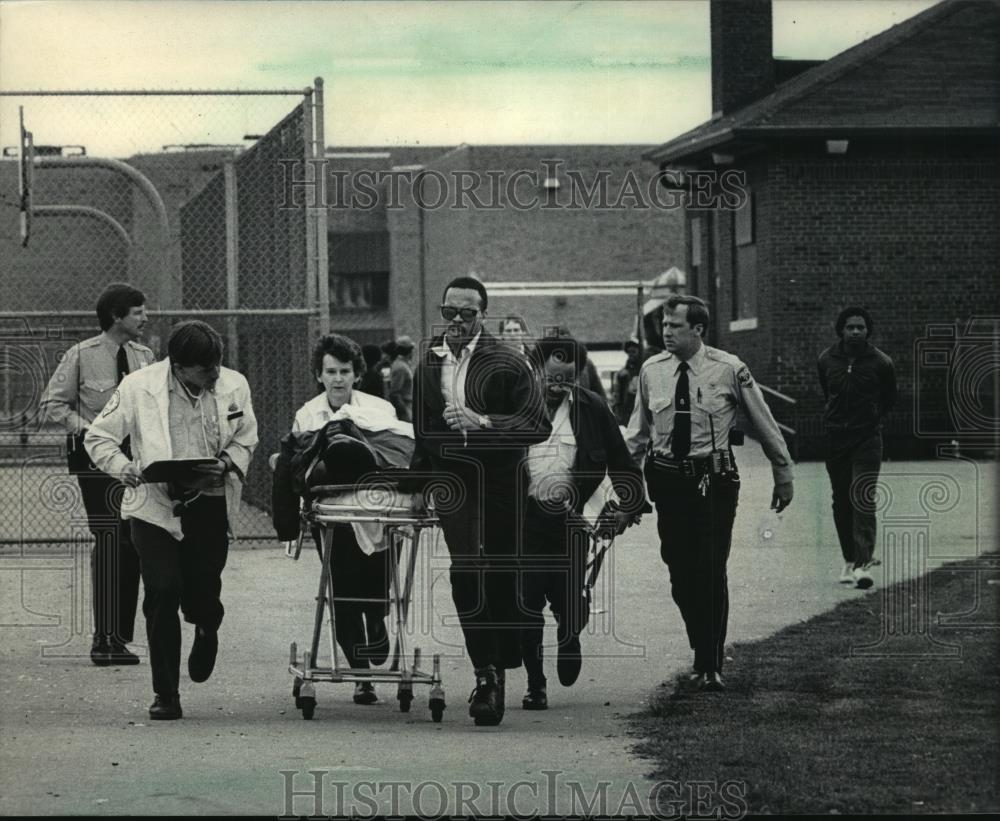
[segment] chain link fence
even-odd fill
[[[68,346],[99,333],[94,308],[98,294],[109,281],[128,281],[145,292],[150,317],[143,341],[162,359],[173,322],[197,316],[215,326],[226,341],[224,364],[245,374],[250,384],[261,437],[244,492],[245,506],[234,525],[241,539],[274,539],[269,521],[270,473],[266,460],[290,425],[295,408],[315,392],[308,361],[313,339],[328,326],[325,210],[285,201],[287,169],[303,177],[307,160],[324,156],[321,80],[312,89],[259,92],[4,92],[0,97],[0,139],[5,153],[0,164],[0,545],[73,541],[85,518],[75,481],[65,472],[65,433],[45,421],[38,405],[46,383]],[[19,168],[26,153],[31,172],[27,238],[20,222],[26,199],[19,188]],[[23,145],[18,127],[22,114],[30,145]]]

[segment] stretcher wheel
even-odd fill
[[[413,699],[413,690],[400,688],[397,695],[400,712],[407,713],[409,712]]]
[[[303,719],[310,720],[314,717],[316,706],[316,699],[312,697],[300,697],[298,700]]]
[[[432,720],[437,723],[441,722],[443,717],[443,713],[446,705],[443,699],[435,698],[431,698],[429,704]]]
[[[300,691],[303,681],[300,677],[295,677],[293,684],[292,693],[297,710],[302,708],[302,704],[300,696]]]

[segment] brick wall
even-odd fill
[[[400,193],[402,208],[386,210],[386,186],[380,186],[380,207],[361,213],[330,209],[331,237],[339,231],[388,229],[392,275],[390,294],[391,322],[397,332],[422,339],[440,320],[437,311],[444,285],[453,277],[475,272],[488,283],[517,281],[548,282],[649,279],[675,264],[682,267],[683,213],[641,207],[624,197],[619,208],[565,208],[570,200],[569,171],[575,172],[589,187],[600,172],[607,174],[608,202],[616,202],[630,172],[642,187],[643,198],[655,168],[641,161],[642,146],[461,146],[448,150],[386,148],[389,157],[335,158],[331,163],[348,171],[418,164],[427,171],[422,201],[433,204],[441,196],[440,174],[448,187],[440,207],[417,209],[410,187],[404,183]],[[524,317],[536,334],[555,324],[567,325],[587,343],[619,344],[634,328],[635,295],[583,296],[529,298],[490,296],[488,327],[493,331],[506,313]],[[544,198],[544,189],[525,178],[516,189],[522,202],[537,194],[539,203],[525,210],[512,206],[503,183],[518,169],[537,173],[540,181],[549,173],[542,160],[558,161],[561,188],[554,203]],[[456,198],[456,174],[467,171],[479,174],[481,182],[467,199]],[[348,317],[355,332],[381,325],[380,317]],[[501,186],[495,193],[491,188],[489,171],[503,172]],[[336,150],[370,153],[378,150],[366,147]],[[469,207],[474,198],[496,208]]]
[[[712,111],[728,114],[771,92],[774,86],[774,66],[772,56],[772,10],[770,0],[712,0],[710,7],[712,70]]]
[[[789,141],[768,155],[766,180],[760,188],[758,220],[761,290],[757,331],[720,334],[719,345],[746,359],[760,381],[799,400],[800,458],[822,453],[820,393],[814,367],[819,352],[837,340],[832,327],[838,311],[850,304],[861,304],[871,312],[877,329],[872,341],[895,360],[900,395],[896,409],[887,422],[888,455],[895,457],[932,452],[935,442],[915,438],[915,381],[922,380],[921,425],[946,430],[949,424],[943,371],[918,367],[915,352],[926,336],[927,323],[955,323],[962,331],[970,318],[1000,314],[997,272],[1000,268],[1000,164],[987,142],[952,139],[949,143],[912,140],[904,144],[852,141],[847,156],[824,156],[819,141],[796,145]],[[726,305],[732,238],[723,231],[720,305]]]
[[[448,269],[452,276],[474,270],[487,282],[550,282],[648,279],[681,262],[683,215],[678,211],[639,208],[619,194],[630,172],[645,191],[655,169],[639,160],[642,148],[629,146],[477,146],[467,149],[468,156],[449,155],[453,168],[465,161],[468,167],[484,175],[495,168],[510,174],[519,169],[539,172],[539,181],[547,175],[541,160],[561,161],[556,176],[561,185],[554,201],[546,199],[545,190],[526,179],[516,190],[522,203],[537,195],[539,204],[528,209],[513,208],[504,189],[495,197],[501,207],[493,210],[435,211],[428,214],[427,249],[438,270]],[[620,343],[634,328],[635,296],[547,296],[535,298],[495,297],[490,300],[491,331],[506,313],[523,316],[535,334],[554,324],[565,324],[586,343]],[[600,172],[608,172],[609,202],[626,206],[617,208],[548,207],[570,205],[570,171],[576,172],[590,186]],[[428,298],[438,299],[446,277],[436,279],[432,272],[428,277]],[[475,190],[481,202],[491,202],[494,196],[486,182]]]

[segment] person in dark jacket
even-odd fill
[[[876,523],[872,491],[879,473],[883,450],[881,430],[883,420],[896,401],[895,371],[892,359],[869,342],[873,328],[872,318],[865,309],[851,305],[840,313],[834,327],[841,340],[824,351],[818,359],[818,373],[825,400],[824,424],[828,440],[828,453],[826,464],[832,487],[834,521],[844,561],[840,582],[866,589],[874,584],[870,569],[880,562],[873,557]]]
[[[615,374],[613,389],[613,407],[618,423],[623,427],[627,427],[634,409],[636,393],[638,385],[638,376],[641,365],[641,351],[638,341],[630,339],[625,342],[623,347],[626,354],[626,364]]]
[[[362,356],[364,364],[364,371],[356,389],[366,394],[380,398],[385,400],[385,387],[382,369],[383,352],[380,346],[369,344],[361,346]]]
[[[576,383],[586,363],[586,348],[568,335],[544,337],[537,343],[544,370],[546,411],[553,430],[547,440],[528,448],[529,481],[519,588],[523,622],[521,645],[529,686],[521,705],[527,710],[547,709],[546,678],[543,671],[542,641],[544,625],[542,611],[547,600],[558,625],[558,677],[564,687],[574,684],[583,665],[579,636],[589,619],[589,602],[585,589],[585,575],[590,533],[581,511],[609,474],[621,506],[605,524],[611,535],[618,535],[647,508],[641,472],[632,461],[618,424],[604,399]]]
[[[453,499],[437,499],[437,510],[451,560],[451,591],[476,679],[469,712],[477,725],[499,725],[504,713],[505,670],[521,666],[516,583],[517,551],[520,538],[517,523],[527,486],[524,459],[527,446],[547,439],[550,429],[539,384],[526,358],[485,330],[487,291],[478,279],[468,276],[454,279],[444,289],[440,311],[445,324],[443,334],[434,338],[420,359],[414,378],[414,470],[427,469],[456,487]]]
[[[401,421],[412,422],[412,408],[413,374],[411,362],[415,344],[409,336],[402,336],[394,341],[392,352],[394,356],[390,368],[388,399],[395,409],[397,416]]]
[[[596,366],[587,352],[586,347],[583,343],[578,341],[577,344],[583,346],[584,356],[584,363],[577,377],[578,385],[596,394],[605,402],[609,402],[607,392]],[[554,336],[559,337],[573,337],[572,333],[566,325],[559,325]]]

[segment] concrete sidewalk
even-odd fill
[[[453,612],[444,543],[421,552],[408,640],[423,650],[425,670],[433,653],[441,652],[448,709],[441,724],[430,721],[426,687],[417,687],[411,713],[399,713],[392,684],[378,684],[380,703],[367,708],[352,704],[350,684],[318,685],[316,719],[305,722],[293,705],[287,665],[289,641],[308,646],[319,563],[311,550],[294,563],[274,547],[232,549],[222,588],[227,611],[216,672],[207,684],[193,685],[182,672],[181,695],[185,718],[178,722],[150,722],[146,710],[152,698],[148,666],[100,669],[88,663],[87,552],[0,553],[0,723],[4,737],[0,763],[0,814],[276,814],[410,813],[436,814],[585,813],[635,814],[648,804],[647,762],[630,754],[629,715],[645,707],[651,693],[692,661],[659,555],[654,518],[650,517],[619,540],[605,565],[596,614],[583,641],[586,658],[579,682],[569,690],[558,685],[552,650],[547,661],[550,707],[545,713],[520,710],[524,671],[508,676],[507,714],[498,728],[475,728],[466,712],[473,681]],[[997,533],[995,465],[956,461],[885,464],[880,534],[885,562],[869,594],[837,584],[841,562],[829,508],[829,487],[822,463],[798,465],[795,502],[780,518],[769,512],[771,471],[754,443],[739,451],[743,486],[730,565],[731,608],[729,638],[734,642],[757,639],[864,594],[879,609],[885,573],[897,581],[943,563],[991,550]],[[322,797],[314,795],[313,769],[322,771]],[[858,636],[860,645],[877,641],[879,636]],[[291,801],[287,790],[309,793]],[[185,627],[185,659],[192,628]],[[897,561],[904,546],[911,560]]]

